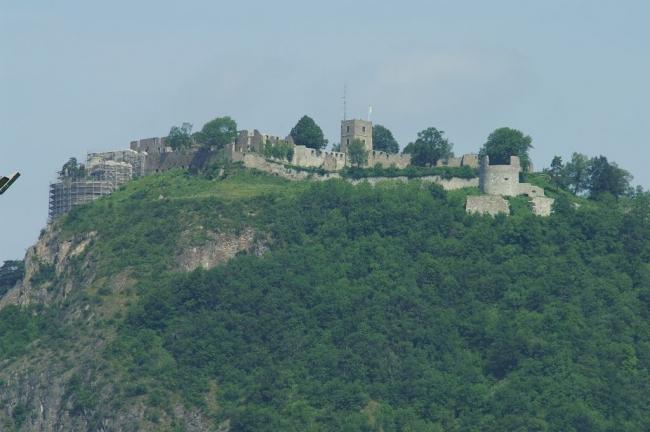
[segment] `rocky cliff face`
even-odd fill
[[[29,248],[24,259],[25,263],[25,278],[0,299],[0,308],[10,304],[25,306],[37,304],[48,305],[55,301],[65,299],[66,295],[74,288],[73,282],[80,282],[67,277],[70,271],[69,265],[72,260],[81,255],[96,236],[96,232],[91,232],[74,236],[66,239],[62,239],[58,230],[51,227],[44,232],[35,245]],[[66,281],[62,291],[56,291],[52,289],[56,278]]]
[[[28,347],[27,354],[12,360],[0,358],[0,431],[103,431],[180,430],[198,432],[218,430],[224,432],[230,430],[228,421],[217,425],[198,411],[176,402],[167,413],[153,415],[145,396],[131,398],[129,406],[115,406],[111,398],[116,392],[114,379],[119,379],[119,371],[111,370],[111,365],[101,354],[114,336],[110,323],[122,314],[125,307],[133,298],[137,277],[128,269],[113,275],[98,277],[95,271],[96,259],[93,255],[93,244],[103,240],[95,231],[65,237],[55,225],[49,228],[25,254],[25,277],[0,299],[0,309],[13,305],[56,315],[68,333],[61,345],[40,338]],[[238,233],[202,232],[202,242],[193,241],[188,232],[181,236],[176,254],[177,270],[188,271],[199,267],[209,268],[224,262],[242,252],[260,255],[267,249],[268,242],[250,227]],[[97,303],[89,293],[103,292],[106,300]]]

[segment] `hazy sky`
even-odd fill
[[[332,143],[338,141],[342,88],[348,84],[348,117],[366,117],[368,104],[373,106],[372,120],[390,128],[402,146],[415,138],[416,132],[432,125],[445,131],[457,153],[476,152],[493,129],[503,126],[516,127],[533,137],[535,167],[547,166],[555,153],[567,157],[575,150],[590,155],[603,154],[634,174],[635,182],[649,188],[648,155],[650,80],[650,1],[405,1],[257,1],[65,1],[0,0],[0,174],[18,170],[24,174],[0,200],[0,260],[21,258],[47,221],[48,185],[61,165],[71,156],[85,160],[85,152],[127,148],[131,139],[164,135],[171,126],[188,120],[197,128],[213,117],[230,114],[241,127],[285,136],[303,113],[314,117]]]

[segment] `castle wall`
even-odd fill
[[[380,165],[387,168],[393,165],[398,168],[404,168],[408,167],[411,163],[411,154],[391,154],[381,151],[377,151],[373,150],[369,152],[367,166],[372,167],[376,165]]]
[[[485,156],[481,162],[480,172],[479,176],[480,188],[483,193],[490,195],[515,196],[520,195],[519,182],[519,173],[521,169],[518,156],[511,156],[511,160],[509,165],[489,165],[489,156]]]
[[[322,168],[331,171],[337,171],[345,167],[346,161],[346,154],[339,152],[328,152],[315,150],[302,145],[295,145],[293,156],[291,163],[293,165],[304,167]]]
[[[479,159],[477,154],[473,154],[465,154],[459,157],[452,157],[445,160],[438,160],[435,166],[441,167],[445,166],[450,167],[455,167],[468,166],[472,168],[478,168],[480,164],[479,163]]]
[[[552,207],[555,200],[552,198],[540,196],[532,198],[533,210],[533,214],[540,216],[550,216],[552,212]]]
[[[130,145],[130,149],[138,152],[157,153],[164,153],[170,150],[166,147],[165,142],[165,138],[155,137],[154,138],[140,139],[141,140],[131,141]]]
[[[498,214],[508,214],[510,213],[508,201],[502,197],[497,195],[481,195],[479,196],[468,196],[466,203],[466,212],[472,214],[488,214],[494,216]]]
[[[480,164],[479,160],[479,156],[476,154],[470,153],[468,154],[464,154],[462,157],[461,166],[468,166],[472,168],[479,168]]]
[[[211,159],[217,156],[219,152],[215,151],[196,149],[179,152],[170,152],[159,154],[147,154],[145,161],[145,174],[150,174],[158,172],[162,172],[178,168],[185,169],[197,166],[201,166]]]
[[[471,179],[455,178],[445,179],[439,176],[426,176],[414,178],[409,178],[405,176],[398,176],[396,177],[373,177],[358,179],[353,179],[347,180],[354,185],[366,182],[374,186],[375,185],[382,182],[399,182],[406,183],[410,181],[419,181],[423,183],[434,183],[442,186],[444,190],[455,190],[464,188],[477,187],[478,185],[478,179],[476,178]]]
[[[439,167],[460,167],[462,164],[462,158],[460,157],[452,157],[445,160],[440,159],[436,162],[436,166]]]

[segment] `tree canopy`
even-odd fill
[[[72,157],[63,165],[61,170],[59,173],[61,177],[71,178],[75,179],[84,177],[86,173],[84,164],[78,162],[76,158]]]
[[[601,156],[590,158],[583,154],[573,152],[571,160],[564,166],[561,157],[555,156],[548,171],[551,180],[558,186],[566,189],[577,195],[588,193],[593,199],[608,193],[616,198],[631,192],[630,182],[632,178],[629,172],[621,168],[614,162],[609,162],[605,156]]]
[[[411,164],[418,166],[435,166],[438,160],[445,159],[454,156],[452,151],[453,145],[443,136],[445,131],[440,131],[434,127],[430,127],[418,133],[416,141],[407,145],[402,153],[408,153],[412,155]]]
[[[532,147],[532,138],[518,130],[506,127],[502,127],[492,132],[488,137],[486,142],[480,150],[480,156],[489,156],[491,164],[510,164],[510,156],[519,156],[523,171],[527,172],[530,165],[529,151]]]
[[[385,151],[383,152],[394,154],[399,153],[399,145],[393,136],[392,132],[387,128],[379,124],[373,126],[372,130],[373,148],[374,150]]]
[[[360,167],[367,164],[368,158],[368,152],[363,142],[359,139],[355,139],[349,144],[347,156],[350,162],[353,166]]]
[[[237,124],[230,116],[224,116],[213,119],[205,124],[200,132],[196,137],[200,140],[201,145],[205,147],[211,147],[222,148],[236,139],[237,135]]]
[[[17,281],[21,280],[23,278],[25,270],[24,262],[21,260],[9,260],[4,262],[2,266],[0,266],[0,296],[1,296],[15,285]]]
[[[178,150],[191,147],[192,143],[191,130],[192,132],[192,125],[189,123],[183,123],[180,127],[176,126],[172,126],[168,135],[166,138],[166,145],[168,145],[174,150]]]
[[[322,130],[311,117],[304,115],[291,130],[290,135],[296,145],[303,145],[309,148],[319,150],[327,145],[327,141],[324,137]]]

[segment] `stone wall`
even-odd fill
[[[155,137],[152,138],[142,139],[130,142],[130,149],[139,152],[146,152],[150,154],[156,153],[156,154],[168,152],[172,150],[165,145],[165,138]]]
[[[510,213],[509,204],[503,197],[496,195],[482,195],[478,196],[468,196],[466,203],[466,212],[472,214],[486,214],[494,216],[498,214],[504,214],[508,215]]]
[[[238,135],[235,142],[235,147],[238,151],[245,152],[249,151],[262,152],[266,143],[269,142],[276,145],[278,142],[283,141],[281,137],[266,133],[262,133],[255,129],[251,132],[246,130],[239,131]]]
[[[531,199],[533,206],[532,210],[535,215],[542,216],[550,216],[552,212],[552,207],[555,200],[553,198],[538,196]]]
[[[478,168],[480,164],[479,163],[479,159],[477,154],[473,154],[465,154],[460,157],[455,157],[449,158],[445,160],[438,160],[435,166],[444,167],[444,166],[451,167],[455,167],[468,166],[472,168]]]
[[[389,181],[406,183],[410,181],[419,181],[423,183],[434,183],[440,185],[445,190],[455,190],[464,188],[477,187],[478,185],[478,178],[469,179],[457,178],[445,179],[439,176],[426,176],[413,178],[409,178],[405,176],[400,176],[396,177],[373,177],[358,179],[348,179],[348,181],[354,185],[366,182],[374,186],[375,185],[382,182],[391,182]]]
[[[411,154],[391,154],[381,151],[376,151],[374,150],[369,152],[367,166],[369,167],[373,167],[376,165],[380,165],[387,168],[393,165],[398,168],[405,168],[411,165]]]
[[[511,156],[510,165],[490,165],[488,156],[485,156],[481,162],[479,177],[481,191],[486,194],[492,195],[513,196],[519,195],[519,173],[521,170],[519,158],[515,156]]]
[[[170,152],[158,154],[147,154],[145,160],[145,174],[149,174],[167,171],[173,169],[180,168],[184,169],[201,167],[217,156],[220,152],[201,149],[189,149],[181,152]]]
[[[346,161],[346,154],[339,152],[332,152],[320,151],[301,145],[295,145],[293,156],[291,163],[293,165],[304,167],[322,168],[329,171],[337,171],[345,167]]]

